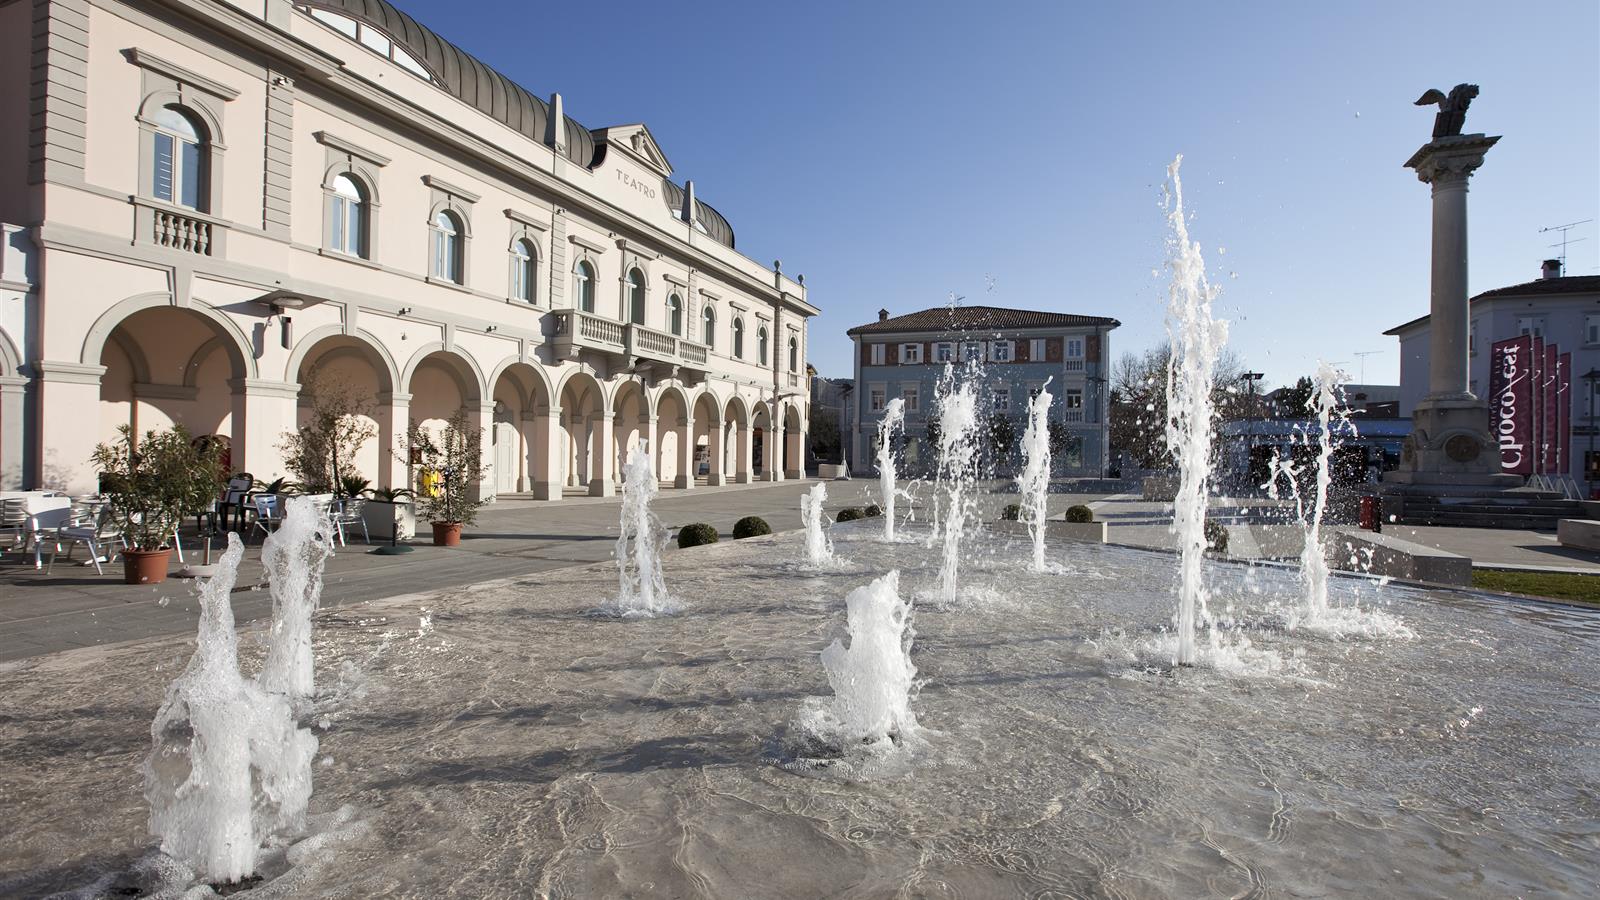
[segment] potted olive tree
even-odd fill
[[[455,414],[438,434],[413,421],[408,428],[406,446],[409,461],[416,466],[416,502],[418,515],[428,520],[432,526],[435,545],[458,546],[462,528],[474,521],[478,509],[484,502],[478,491],[478,483],[487,471],[482,459],[482,441],[480,430],[468,423],[464,410]]]
[[[129,545],[123,551],[125,578],[127,584],[156,583],[165,581],[176,527],[188,516],[205,509],[216,497],[221,477],[221,445],[209,441],[197,446],[182,425],[163,431],[150,431],[136,441],[131,425],[122,425],[116,442],[97,445],[91,460],[100,472],[101,489],[108,498],[112,517]]]

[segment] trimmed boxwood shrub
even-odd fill
[[[1005,506],[1000,517],[1006,521],[1016,521],[1020,520],[1021,510],[1021,505],[1013,503]]]
[[[1226,554],[1228,547],[1229,535],[1225,526],[1220,523],[1211,520],[1207,520],[1204,525],[1204,531],[1207,548],[1219,554]]]
[[[1088,506],[1082,505],[1073,505],[1068,508],[1065,513],[1065,521],[1071,523],[1091,523],[1095,521],[1093,511]]]
[[[869,518],[874,517],[878,517],[882,515],[882,508],[876,504],[870,504],[863,509],[864,515]]]
[[[679,548],[684,548],[717,543],[719,539],[719,534],[716,528],[706,523],[694,523],[682,527],[678,534],[677,540]]]
[[[839,511],[835,518],[835,522],[845,522],[857,520],[866,517],[865,509],[852,507],[844,509]]]
[[[735,539],[743,539],[756,536],[771,534],[771,528],[765,520],[757,516],[748,516],[736,521],[732,532]]]

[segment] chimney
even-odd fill
[[[878,321],[881,322],[886,321],[889,317],[889,313],[887,309],[880,309],[878,312]]]
[[[1545,259],[1542,264],[1542,279],[1560,278],[1562,275],[1560,259]]]
[[[680,216],[683,221],[693,224],[697,217],[694,183],[691,179],[685,182],[683,205]]]
[[[564,115],[562,97],[558,92],[551,95],[549,107],[549,119],[547,125],[546,143],[559,153],[564,152],[566,148],[567,137],[564,125]]]

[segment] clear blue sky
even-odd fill
[[[1193,232],[1223,290],[1219,313],[1233,322],[1231,344],[1272,386],[1313,370],[1317,357],[1359,365],[1355,351],[1382,350],[1365,361],[1367,382],[1398,380],[1396,343],[1381,332],[1427,311],[1430,193],[1402,164],[1430,135],[1434,110],[1410,105],[1426,88],[1478,82],[1466,129],[1504,135],[1471,183],[1472,292],[1533,279],[1554,238],[1538,228],[1600,216],[1600,9],[1595,0],[1547,2],[1200,4],[751,2],[534,4],[501,0],[397,0],[405,10],[538,94],[563,93],[568,114],[592,128],[643,120],[660,141],[677,173],[732,220],[743,253],[806,276],[811,300],[824,311],[812,324],[811,360],[826,376],[852,373],[845,329],[870,320],[881,305],[898,314],[941,304],[954,292],[969,302],[1115,316],[1114,353],[1147,347],[1162,338],[1164,225],[1159,204],[1164,167],[1180,151]],[[1574,232],[1568,274],[1600,274],[1600,231],[1593,223]]]

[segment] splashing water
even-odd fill
[[[936,599],[942,604],[952,604],[957,601],[959,566],[963,535],[972,506],[971,491],[974,480],[973,468],[978,423],[975,378],[957,378],[951,365],[947,364],[941,384],[939,404],[939,461],[938,478],[945,491],[943,508],[942,555]]]
[[[1196,630],[1210,624],[1203,573],[1204,554],[1207,542],[1204,531],[1210,475],[1213,407],[1211,397],[1216,360],[1227,339],[1227,323],[1213,318],[1211,305],[1218,292],[1207,281],[1200,246],[1189,238],[1183,203],[1179,154],[1169,167],[1169,268],[1173,271],[1165,324],[1173,348],[1167,374],[1169,405],[1166,435],[1169,450],[1179,468],[1179,484],[1174,503],[1173,529],[1181,556],[1175,664],[1192,666],[1197,660]],[[1215,629],[1209,631],[1213,651],[1218,643]]]
[[[832,724],[846,744],[878,744],[910,738],[916,732],[917,721],[910,707],[917,672],[909,657],[914,634],[911,624],[911,602],[899,598],[899,571],[894,569],[884,576],[852,591],[846,597],[847,617],[850,645],[847,649],[837,639],[821,653],[821,660],[834,695],[831,711]]]
[[[895,541],[896,517],[896,504],[899,492],[894,451],[895,440],[904,430],[904,402],[902,398],[894,398],[887,403],[878,431],[878,445],[877,458],[883,507],[884,529],[884,541]]]
[[[1047,572],[1044,543],[1047,511],[1047,499],[1051,473],[1051,453],[1049,439],[1048,418],[1052,397],[1047,389],[1052,379],[1047,379],[1029,405],[1029,419],[1022,443],[1025,460],[1024,469],[1017,482],[1022,498],[1022,515],[1030,530],[1033,548],[1032,571]]]
[[[235,882],[254,873],[259,850],[272,838],[302,832],[312,787],[311,765],[319,743],[309,730],[297,726],[289,699],[241,676],[231,597],[244,547],[237,534],[230,534],[228,547],[213,578],[203,584],[196,649],[183,673],[169,687],[151,728],[152,748],[143,766],[150,832],[161,839],[161,850],[210,880]]]
[[[818,482],[802,499],[802,517],[806,538],[807,563],[815,567],[822,567],[832,564],[835,560],[831,540],[823,528],[825,517],[823,508],[827,495],[826,485]]]
[[[1312,406],[1316,413],[1319,430],[1319,439],[1312,506],[1305,530],[1305,540],[1301,555],[1301,569],[1306,591],[1306,609],[1308,616],[1315,618],[1328,612],[1328,567],[1320,534],[1331,482],[1330,462],[1335,448],[1333,425],[1335,420],[1342,424],[1347,423],[1347,416],[1343,410],[1343,394],[1341,374],[1326,362],[1320,360],[1313,384]]]
[[[265,539],[262,550],[263,567],[266,571],[273,603],[268,652],[260,680],[266,690],[285,695],[295,701],[311,698],[314,692],[314,675],[311,621],[320,599],[325,562],[331,551],[331,525],[318,516],[316,505],[310,497],[297,497],[287,500],[281,525]]]
[[[1300,576],[1303,587],[1302,608],[1289,616],[1288,625],[1291,630],[1305,628],[1335,638],[1356,635],[1368,637],[1411,639],[1415,635],[1397,616],[1376,608],[1363,608],[1355,604],[1334,608],[1329,601],[1330,568],[1326,553],[1340,551],[1325,545],[1322,530],[1332,479],[1332,458],[1340,442],[1338,435],[1355,434],[1355,424],[1350,420],[1344,399],[1343,382],[1346,376],[1329,364],[1319,360],[1310,403],[1317,419],[1316,456],[1312,497],[1309,512],[1305,509],[1298,484],[1298,471],[1293,463],[1275,460],[1274,473],[1283,472],[1292,486],[1298,518],[1305,532],[1304,544],[1300,556]],[[1303,434],[1300,439],[1309,447],[1314,437]],[[1361,566],[1358,559],[1352,565]]]
[[[661,555],[668,534],[648,507],[659,487],[646,444],[642,441],[632,449],[624,469],[624,487],[620,517],[620,531],[615,550],[619,573],[619,594],[607,612],[625,617],[646,617],[675,612],[679,606],[667,592],[662,571]]]

